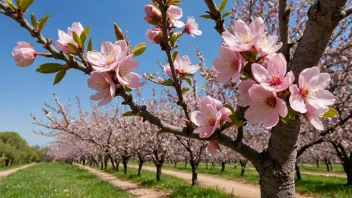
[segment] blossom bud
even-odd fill
[[[24,67],[31,65],[34,62],[36,55],[37,54],[32,45],[25,42],[19,41],[17,46],[13,49],[12,55],[17,63],[17,66]]]
[[[149,23],[154,25],[155,24],[159,21],[160,21],[162,16],[160,11],[155,7],[152,5],[146,5],[145,8],[145,14],[146,12],[145,20]]]
[[[162,32],[160,28],[154,28],[152,29],[148,29],[146,33],[146,36],[149,41],[156,44],[161,44],[163,41],[163,36]]]

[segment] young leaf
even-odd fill
[[[92,38],[90,38],[88,44],[87,51],[92,51]]]
[[[229,0],[224,0],[220,3],[219,7],[219,11],[222,12],[225,8],[227,4],[227,1]]]
[[[12,10],[16,10],[19,8],[17,6],[13,4],[12,0],[6,0],[6,1],[10,8],[14,9]]]
[[[61,82],[61,80],[65,77],[66,73],[66,69],[62,69],[64,70],[60,70],[56,75],[54,81],[54,85],[60,82]]]
[[[204,14],[199,16],[202,18],[211,19],[211,15],[209,14]]]
[[[183,93],[185,93],[189,91],[190,89],[187,87],[183,87],[181,91]]]
[[[36,27],[37,25],[37,20],[33,12],[31,15],[31,22],[33,27]]]
[[[237,114],[231,114],[230,116],[229,114],[229,118],[232,120],[233,124],[237,127],[240,127],[244,125],[244,121],[243,120],[238,118],[236,115]]]
[[[192,82],[191,79],[190,79],[186,77],[183,76],[179,79],[184,80],[191,86],[192,86]]]
[[[170,3],[170,5],[177,5],[175,6],[179,5],[182,5],[180,1],[181,0],[172,0]]]
[[[82,30],[82,34],[81,32],[80,38],[82,45],[83,46],[88,35],[89,35],[90,27],[91,26],[89,26],[85,28],[83,32]]]
[[[176,57],[177,57],[179,52],[178,51],[177,49],[172,55],[172,57],[173,63],[176,59]]]
[[[128,112],[123,113],[122,117],[135,116],[135,115],[132,111],[128,111]]]
[[[77,49],[77,45],[76,47],[75,45],[71,43],[67,43],[67,44],[71,50],[73,50],[75,52],[79,53],[80,52],[78,48]]]
[[[167,81],[166,79],[162,84],[166,86],[173,86],[173,81],[170,77]]]
[[[82,46],[82,43],[80,37],[77,33],[73,31],[72,33],[74,41],[80,46]]]
[[[49,14],[46,14],[43,18],[38,21],[38,23],[36,27],[37,31],[39,31],[40,32],[44,27],[47,21],[50,16]]]
[[[123,40],[124,39],[124,35],[120,27],[114,22],[114,30],[117,42],[119,40]]]
[[[58,72],[64,69],[65,69],[65,65],[63,65],[56,63],[45,63],[47,64],[43,64],[38,67],[36,71],[43,74],[49,74]]]
[[[233,12],[229,11],[225,13],[224,13],[222,17],[224,18],[228,16]]]
[[[132,51],[132,52],[134,56],[138,56],[142,54],[145,50],[147,45],[147,43],[143,42],[141,43],[140,43],[136,46],[135,47]]]
[[[232,113],[235,113],[235,111],[231,105],[227,104],[226,104],[223,106],[231,110]]]
[[[34,1],[35,0],[23,0],[21,1],[19,6],[21,11],[24,12],[25,12]]]
[[[320,116],[323,118],[329,118],[337,116],[338,112],[333,107],[329,106],[328,108],[329,108],[327,112]]]

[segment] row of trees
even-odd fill
[[[52,158],[46,155],[48,148],[42,148],[39,146],[29,146],[25,140],[16,132],[0,132],[0,166],[9,166],[26,163],[46,161],[50,161]]]

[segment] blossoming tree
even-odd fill
[[[198,111],[192,111],[183,96],[192,86],[192,76],[202,67],[192,64],[189,56],[180,56],[176,49],[180,38],[186,35],[198,36],[202,34],[194,18],[189,16],[185,24],[182,20],[183,15],[179,0],[152,0],[150,5],[145,6],[145,20],[153,27],[146,32],[147,40],[159,46],[165,53],[168,63],[162,69],[171,78],[163,79],[147,78],[155,83],[173,87],[177,102],[186,120],[185,124],[176,125],[163,119],[143,105],[138,105],[134,99],[132,90],[143,85],[140,75],[134,72],[138,64],[136,57],[142,54],[146,47],[145,42],[133,47],[115,23],[115,30],[117,41],[113,43],[109,41],[102,43],[100,52],[92,50],[91,38],[86,45],[90,27],[83,28],[80,23],[74,22],[67,32],[59,30],[59,37],[54,46],[51,39],[44,38],[41,32],[49,18],[48,14],[38,21],[33,13],[30,24],[23,16],[34,0],[17,0],[15,4],[10,0],[4,2],[0,0],[0,13],[12,18],[29,32],[48,52],[39,54],[27,43],[20,41],[12,53],[19,66],[29,66],[36,56],[54,57],[64,64],[49,63],[39,66],[37,71],[43,73],[56,73],[55,84],[60,82],[71,68],[90,74],[87,85],[98,92],[90,98],[99,101],[99,105],[106,105],[115,97],[122,97],[124,105],[128,105],[131,110],[124,115],[141,117],[159,129],[158,133],[171,133],[189,138],[207,140],[215,149],[219,143],[239,153],[245,158],[249,160],[260,174],[260,184],[262,197],[295,197],[294,180],[294,173],[301,120],[305,120],[319,130],[325,129],[320,117],[335,117],[336,111],[331,106],[335,101],[334,95],[325,89],[330,84],[331,76],[317,66],[327,46],[333,46],[331,40],[336,35],[334,31],[341,21],[345,23],[352,10],[347,0],[337,0],[333,1],[323,0],[312,2],[306,15],[292,14],[291,18],[306,19],[305,23],[299,22],[289,31],[291,9],[297,12],[293,4],[286,0],[260,2],[257,7],[253,1],[236,2],[238,7],[245,6],[249,9],[232,13],[223,11],[226,6],[227,0],[217,5],[213,0],[204,0],[209,9],[202,17],[212,19],[216,24],[215,29],[222,38],[219,57],[213,61],[215,80],[221,83],[229,83],[238,87],[237,102],[236,106],[223,103],[219,100],[210,96],[204,96]],[[266,150],[258,151],[248,146],[243,140],[244,127],[250,127],[257,124],[272,131]],[[225,17],[229,15],[235,19],[237,13],[242,19],[233,20],[227,29],[224,23]],[[221,132],[236,127],[230,136]],[[293,31],[293,38],[299,38],[294,44],[289,39]],[[337,29],[339,35],[343,34],[344,30],[340,25]],[[302,5],[308,7],[307,3]]]

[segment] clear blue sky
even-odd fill
[[[45,102],[51,104],[55,103],[51,94],[56,93],[63,103],[67,103],[69,97],[75,110],[75,96],[80,97],[83,107],[89,110],[90,106],[89,96],[94,92],[88,88],[86,83],[88,76],[78,71],[70,70],[60,84],[52,86],[54,75],[45,75],[34,72],[41,63],[52,61],[39,56],[31,67],[23,68],[17,67],[10,53],[18,40],[34,44],[36,51],[45,52],[41,46],[36,44],[27,31],[22,28],[10,18],[0,15],[1,30],[0,35],[0,65],[2,72],[0,83],[0,131],[13,131],[17,132],[28,141],[30,145],[44,145],[49,139],[34,134],[31,129],[38,129],[33,123],[29,115],[33,114],[40,118],[44,118],[42,110]],[[66,30],[74,22],[79,21],[84,26],[91,25],[90,35],[93,39],[93,48],[99,50],[101,42],[106,41],[114,42],[115,38],[112,23],[116,22],[124,31],[129,30],[129,40],[135,45],[140,42],[146,42],[145,33],[150,26],[144,20],[144,5],[150,2],[146,0],[134,0],[128,1],[106,0],[97,1],[89,0],[36,0],[26,14],[27,19],[33,11],[38,19],[48,13],[51,15],[46,26],[42,32],[45,37],[57,40],[57,29]],[[189,55],[193,63],[199,63],[196,54],[196,46],[200,48],[206,60],[207,65],[211,65],[212,60],[218,56],[221,39],[214,29],[214,22],[207,19],[198,18],[207,9],[203,0],[181,0],[184,13],[183,21],[185,22],[188,16],[195,16],[203,33],[200,37],[193,38],[189,36],[184,36],[179,45],[180,55]],[[149,43],[145,53],[137,58],[140,64],[137,70],[138,73],[161,71],[156,62],[158,60],[165,62],[165,54],[159,50],[159,46]],[[150,97],[152,84],[148,83],[143,90],[145,97]],[[233,2],[229,1],[226,11],[230,10]],[[220,0],[216,0],[218,5]]]

